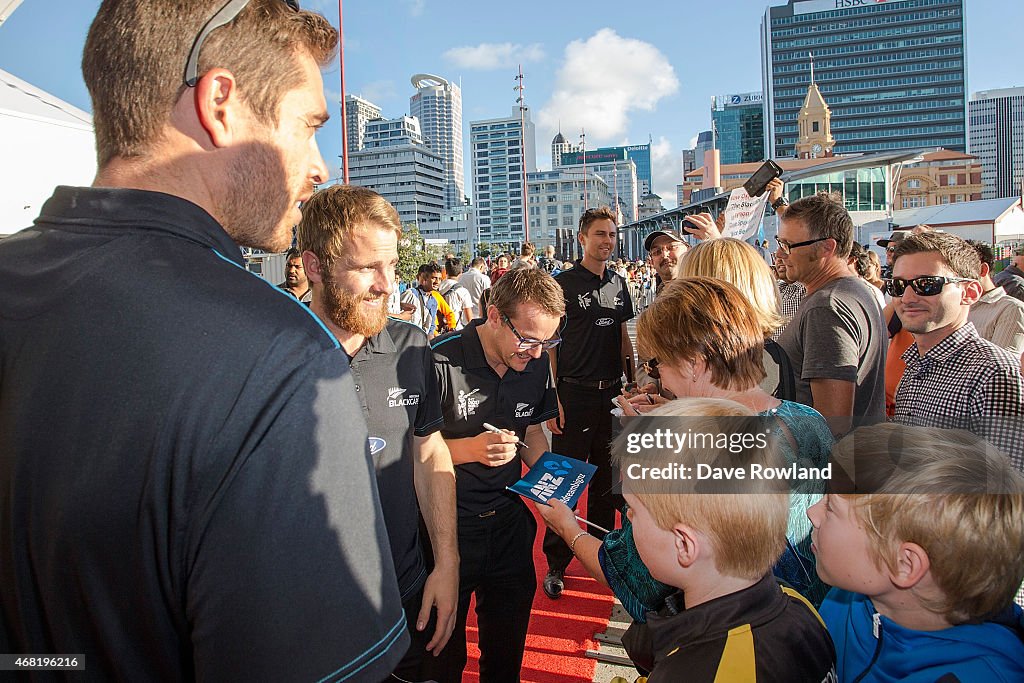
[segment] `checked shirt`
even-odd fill
[[[1024,470],[1024,379],[1021,375],[1019,358],[981,338],[972,323],[968,322],[938,343],[922,357],[915,342],[901,357],[906,363],[906,368],[896,393],[894,422],[911,425],[966,429],[987,440],[1008,455],[1016,468]]]

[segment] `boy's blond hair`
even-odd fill
[[[721,574],[757,581],[770,571],[785,548],[789,501],[784,482],[744,482],[742,493],[737,493],[735,483],[730,489],[733,493],[701,493],[703,482],[666,482],[662,480],[623,478],[625,491],[638,498],[660,528],[668,530],[681,522],[706,534],[711,542],[716,568]],[[612,462],[624,470],[632,463],[641,463],[644,467],[659,468],[679,464],[694,468],[697,463],[712,463],[716,466],[747,466],[755,462],[770,467],[783,467],[783,462],[772,446],[745,448],[736,452],[717,447],[684,449],[677,453],[673,448],[647,449],[633,455],[627,448],[631,436],[667,429],[680,433],[722,434],[744,430],[756,431],[760,423],[753,412],[738,403],[721,399],[678,399],[631,421],[612,445]]]
[[[833,461],[854,475],[858,490],[871,491],[863,494],[837,494],[851,499],[851,509],[870,539],[874,563],[881,569],[896,570],[896,550],[903,541],[918,544],[928,555],[931,575],[942,595],[940,599],[921,599],[921,606],[955,624],[980,621],[1011,604],[1024,578],[1024,478],[997,449],[968,431],[885,424],[858,429],[834,447]]]

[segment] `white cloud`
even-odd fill
[[[526,45],[515,43],[484,43],[474,46],[465,46],[452,48],[446,51],[443,56],[454,65],[465,69],[484,70],[491,70],[501,68],[512,68],[519,64],[541,61],[544,57],[543,47],[537,43]]]
[[[538,113],[538,125],[553,131],[561,121],[562,130],[577,131],[582,127],[586,129],[588,141],[601,144],[626,134],[631,111],[653,111],[661,99],[675,93],[680,87],[672,65],[654,45],[639,40],[621,37],[613,29],[604,28],[585,41],[575,40],[565,48],[565,60],[558,73],[555,88],[551,98]]]
[[[662,202],[666,207],[676,205],[676,185],[682,184],[681,163],[681,156],[679,150],[676,150],[668,138],[660,136],[656,142],[651,145],[651,156],[653,191],[662,198]]]
[[[409,10],[410,16],[415,17],[419,17],[424,13],[426,4],[426,0],[411,0],[409,4]]]
[[[379,106],[391,100],[396,97],[397,91],[395,82],[391,80],[379,80],[367,83],[357,90],[350,90],[348,94],[355,94]],[[386,117],[389,115],[385,112],[382,114]]]
[[[694,149],[696,146],[698,138],[698,136],[694,135],[689,141],[686,149]]]

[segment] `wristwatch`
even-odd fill
[[[776,210],[782,206],[788,206],[789,203],[785,196],[780,196],[778,199],[771,203],[772,208]]]

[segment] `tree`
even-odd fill
[[[415,224],[409,223],[403,226],[403,233],[398,245],[398,264],[396,268],[396,274],[400,282],[411,283],[415,282],[419,266],[425,262],[424,241]]]
[[[406,283],[414,283],[420,266],[425,263],[433,262],[442,265],[444,254],[448,251],[452,251],[451,243],[437,244],[426,244],[415,223],[407,223],[403,228],[403,234],[398,246],[398,254],[399,262],[396,268],[396,273],[399,280]]]

